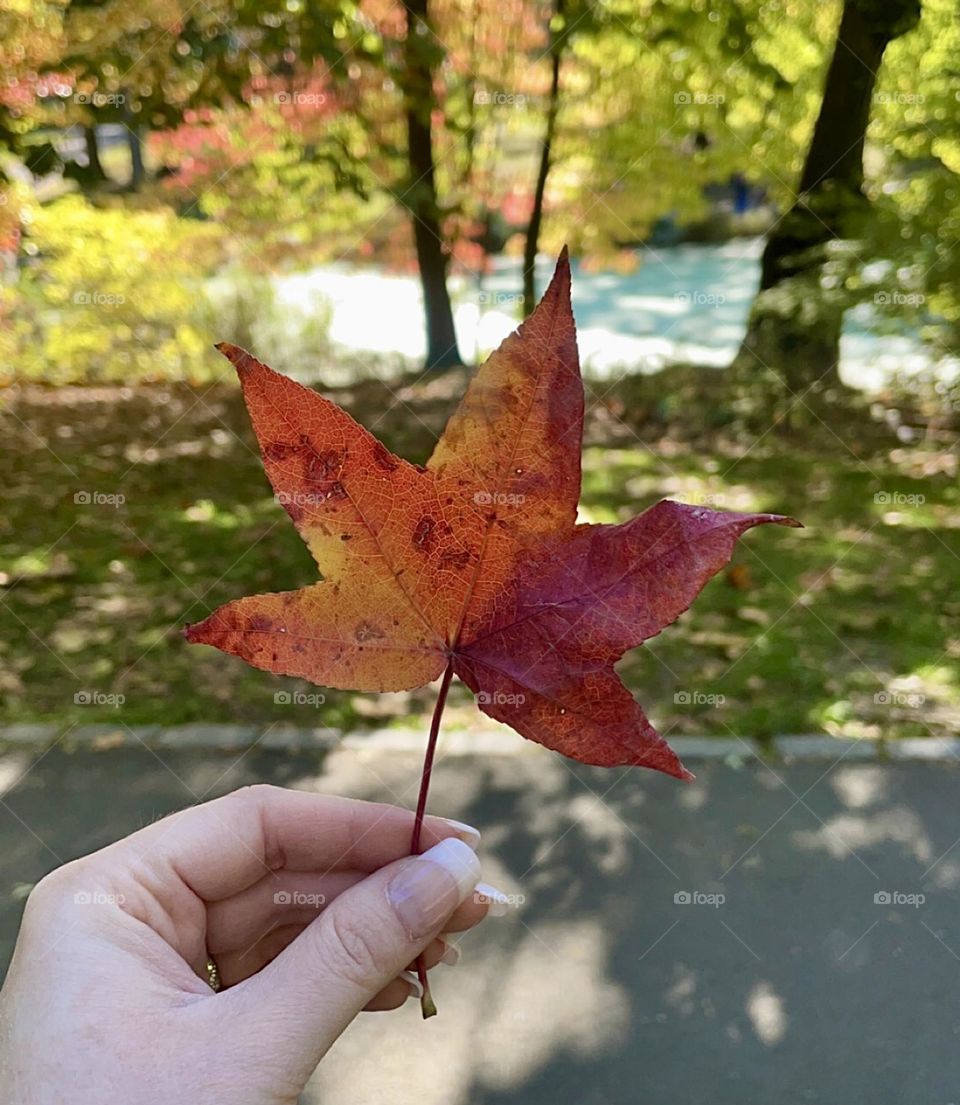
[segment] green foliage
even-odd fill
[[[559,209],[572,205],[579,213],[577,232],[583,247],[598,254],[646,238],[657,219],[668,213],[687,225],[703,217],[707,209],[703,188],[740,172],[781,207],[789,206],[819,104],[823,77],[840,7],[837,0],[814,6],[798,0],[745,0],[707,10],[682,0],[610,0],[600,8],[595,33],[576,37],[574,84],[582,81],[582,90],[565,111],[561,157],[569,167]],[[591,142],[582,142],[583,128],[589,128]]]
[[[593,408],[584,455],[583,520],[617,522],[664,496],[736,511],[797,509],[808,528],[742,544],[734,571],[711,583],[694,609],[623,664],[622,675],[635,692],[656,703],[655,718],[678,734],[832,733],[864,737],[950,736],[960,724],[956,576],[960,542],[960,495],[954,433],[929,428],[904,444],[886,424],[852,412],[834,412],[831,424],[795,436],[736,434],[716,421],[729,408],[721,374],[692,369],[627,380]],[[433,703],[430,690],[382,698],[383,715],[370,719],[370,696],[328,690],[322,718],[308,700],[278,705],[273,695],[292,686],[216,652],[186,648],[177,628],[242,593],[292,588],[314,581],[316,568],[292,525],[285,521],[266,481],[237,388],[220,384],[195,390],[181,385],[52,394],[24,388],[9,413],[1,411],[0,462],[13,490],[0,521],[0,581],[11,584],[0,607],[0,682],[3,721],[119,722],[112,704],[77,704],[78,689],[125,696],[122,718],[128,725],[210,721],[359,727],[396,721],[425,727]],[[325,393],[344,402],[393,449],[425,460],[459,393],[462,380],[438,397],[435,389],[397,389],[372,381]],[[674,705],[674,694],[691,688],[726,697],[719,707]],[[465,694],[453,700],[453,724],[472,720],[474,707]],[[910,707],[907,695],[925,695],[923,709]]]
[[[645,238],[664,213],[689,226],[704,216],[704,187],[738,172],[765,190],[773,215],[794,205],[803,160],[821,100],[823,85],[842,5],[747,0],[706,11],[680,0],[647,0],[639,5],[612,0],[600,7],[591,32],[576,36],[574,73],[568,74],[557,169],[553,177],[547,239],[555,245],[563,236],[598,256]],[[802,308],[809,315],[842,311],[865,299],[891,320],[914,325],[944,353],[960,349],[960,253],[954,248],[960,234],[960,134],[957,92],[960,29],[954,0],[924,0],[919,25],[891,43],[878,76],[865,159],[868,206],[854,213],[845,249],[827,259],[820,280],[784,300],[784,316]],[[571,238],[569,211],[577,214]]]
[[[960,237],[960,103],[958,99],[960,25],[954,0],[925,0],[919,27],[890,46],[881,71],[870,137],[877,152],[868,188],[878,216],[864,248],[868,256],[884,262],[873,269],[876,301],[885,314],[920,324],[923,334],[942,350],[960,350],[960,254],[955,246]]]

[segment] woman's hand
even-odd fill
[[[488,906],[472,892],[480,877],[476,831],[458,823],[427,817],[423,831],[424,856],[408,856],[413,815],[399,808],[257,785],[179,813],[46,876],[29,897],[13,961],[0,997],[0,1065],[6,1100],[13,1105],[58,1105],[79,1100],[104,1105],[276,1105],[294,1102],[318,1062],[359,1011],[398,1008],[416,988],[400,975],[424,951],[429,966],[453,955],[439,935],[468,929],[482,920]],[[209,957],[218,968],[224,989],[215,994],[206,980]]]

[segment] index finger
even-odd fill
[[[344,870],[370,872],[409,854],[415,814],[394,806],[257,784],[179,813],[139,831],[105,851],[144,863],[160,876],[172,873],[196,895],[209,903],[233,895],[275,871],[318,872]],[[425,849],[447,837],[457,836],[475,849],[480,834],[469,826],[437,817],[426,817],[423,823],[421,848]]]

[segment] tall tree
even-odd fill
[[[762,259],[760,285],[735,367],[743,374],[770,374],[792,392],[808,387],[822,387],[838,382],[839,349],[845,297],[822,286],[825,267],[842,254],[845,244],[861,235],[869,204],[864,193],[863,154],[878,72],[888,45],[915,27],[920,17],[920,0],[845,0],[819,111],[799,182],[796,200],[768,237]]]
[[[408,181],[399,196],[412,217],[414,238],[424,300],[427,345],[426,368],[442,368],[461,363],[454,325],[452,307],[446,280],[448,255],[445,248],[437,188],[432,127],[437,103],[434,89],[435,73],[444,53],[432,28],[428,0],[405,0],[406,30],[403,47],[402,87],[407,135]]]
[[[87,123],[83,128],[83,134],[86,154],[87,158],[88,176],[90,180],[98,184],[105,182],[108,178],[101,162],[96,127]]]
[[[543,216],[546,185],[552,162],[553,148],[560,103],[560,81],[562,60],[568,31],[565,19],[565,0],[555,0],[549,28],[549,54],[551,61],[551,75],[537,177],[534,190],[532,210],[524,241],[523,274],[523,312],[526,317],[533,311],[536,302],[535,267]]]

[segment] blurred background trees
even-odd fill
[[[184,253],[197,288],[225,268],[244,281],[339,260],[417,273],[421,284],[427,366],[442,367],[461,361],[449,276],[476,284],[500,255],[518,258],[521,270],[511,312],[519,318],[535,297],[535,258],[565,242],[592,269],[635,267],[653,247],[767,232],[756,297],[732,377],[767,395],[835,382],[844,312],[866,300],[879,327],[902,323],[947,356],[957,345],[957,12],[954,0],[836,1],[815,5],[787,0],[742,0],[712,9],[678,0],[506,0],[362,0],[217,0],[196,7],[183,0],[2,0],[0,112],[5,316],[18,304],[17,340],[5,339],[22,371],[44,359],[16,352],[37,340],[52,354],[66,317],[47,322],[85,288],[62,285],[37,263],[52,210],[67,233],[59,251],[108,252],[118,271],[129,268],[116,229],[129,217],[132,244],[146,211],[180,222],[178,233],[202,242]],[[66,349],[57,376],[123,375],[139,358],[93,365]],[[161,357],[154,373],[182,372],[190,359]]]

